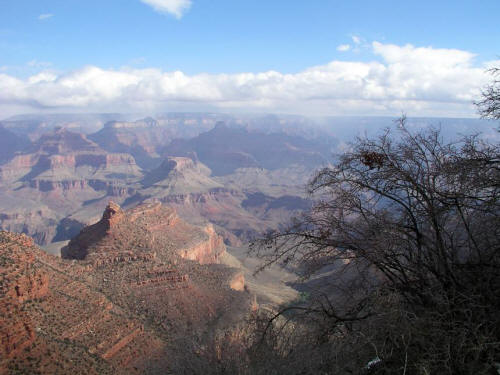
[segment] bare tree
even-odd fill
[[[479,114],[484,118],[499,120],[500,118],[500,79],[498,79],[500,76],[500,68],[491,68],[489,71],[492,75],[494,77],[493,82],[488,85],[482,92],[482,99],[474,104],[478,105]]]
[[[360,372],[368,358],[377,358],[373,367],[364,370],[383,373],[462,374],[487,373],[500,358],[500,157],[498,144],[489,144],[475,136],[468,136],[454,143],[444,142],[436,128],[413,134],[402,117],[396,134],[388,129],[377,139],[359,138],[334,166],[319,171],[310,183],[310,192],[318,199],[312,210],[293,222],[286,230],[271,234],[264,240],[254,244],[253,250],[264,259],[264,266],[276,262],[295,263],[307,278],[318,274],[325,275],[323,284],[316,283],[317,295],[308,306],[296,306],[298,311],[305,311],[321,323],[322,341],[342,349],[342,344],[363,354],[351,364],[346,356],[339,356],[346,364],[343,371]],[[494,109],[490,116],[498,116]]]

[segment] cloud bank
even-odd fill
[[[255,73],[188,75],[180,71],[166,72],[156,69],[134,69],[108,70],[93,66],[88,66],[76,71],[61,74],[45,71],[23,79],[0,72],[0,115],[22,108],[26,111],[42,110],[53,111],[139,111],[206,110],[295,113],[309,115],[398,115],[403,111],[412,116],[475,116],[475,108],[471,103],[479,97],[481,89],[490,79],[483,66],[473,66],[474,55],[467,51],[426,47],[402,46],[373,42],[370,47],[375,57],[371,62],[347,61],[333,61],[325,65],[315,66],[293,74],[286,74],[275,71]],[[486,65],[500,63],[490,62]]]
[[[190,8],[191,4],[191,0],[142,0],[140,1],[152,7],[156,11],[162,13],[168,13],[173,15],[177,18],[180,19],[186,11]]]

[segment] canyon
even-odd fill
[[[255,138],[250,148],[236,142],[229,148],[224,146],[234,135],[235,130],[219,123],[217,118],[173,118],[169,116],[131,121],[127,119],[103,122],[97,132],[84,132],[85,122],[64,123],[63,117],[54,116],[41,123],[23,120],[4,123],[4,131],[14,146],[0,163],[0,256],[0,372],[116,374],[163,373],[178,356],[178,341],[193,342],[216,332],[231,333],[239,323],[259,311],[260,300],[266,310],[297,297],[296,293],[283,282],[294,277],[274,268],[261,285],[244,259],[249,259],[243,252],[248,240],[280,225],[309,204],[299,185],[305,182],[310,172],[309,162],[268,169],[263,167],[258,155],[263,149],[256,146],[260,137],[268,138],[268,145],[279,136],[236,130],[238,134]],[[289,136],[283,135],[285,148],[298,155],[302,153]],[[218,173],[221,163],[233,163],[229,173]],[[85,121],[102,121],[103,117],[88,117]],[[195,143],[184,143],[179,136],[186,136]],[[293,161],[310,160],[299,156]],[[228,151],[218,154],[213,148]]]
[[[45,253],[26,235],[0,231],[0,375],[14,371],[47,373],[64,372],[99,374],[112,373],[130,374],[147,372],[152,368],[168,368],[169,354],[177,338],[188,336],[216,324],[218,329],[231,330],[231,322],[240,320],[256,309],[255,298],[245,285],[245,278],[239,270],[220,264],[219,259],[226,251],[224,243],[211,227],[196,227],[181,220],[172,208],[156,203],[143,204],[131,210],[123,210],[116,204],[110,201],[98,223],[83,229],[68,245],[62,259]]]
[[[294,269],[273,267],[255,275],[261,261],[248,255],[248,243],[288,224],[293,217],[309,209],[312,203],[305,187],[314,172],[328,164],[333,152],[344,147],[328,127],[309,127],[306,119],[290,116],[238,116],[201,114],[167,114],[143,118],[130,115],[56,115],[13,118],[0,124],[0,240],[0,374],[17,373],[133,374],[146,373],[164,373],[180,355],[184,344],[188,346],[221,332],[230,336],[240,322],[260,311],[273,311],[300,298]]]
[[[154,199],[174,207],[182,218],[196,224],[212,223],[223,236],[227,244],[240,245],[270,229],[275,229],[299,211],[294,205],[273,205],[272,201],[288,195],[306,201],[305,192],[299,188],[306,183],[311,171],[310,166],[311,160],[323,160],[318,153],[311,154],[311,142],[304,140],[299,142],[291,136],[282,135],[283,141],[274,152],[276,161],[283,152],[283,147],[297,155],[290,163],[303,162],[289,165],[285,168],[267,169],[261,166],[258,155],[262,150],[258,139],[266,139],[265,149],[280,136],[234,129],[218,123],[215,128],[205,133],[201,131],[215,123],[215,119],[199,120],[200,128],[192,127],[182,133],[180,124],[170,127],[171,118],[147,118],[133,122],[115,121],[106,123],[100,131],[88,135],[75,131],[73,126],[55,126],[48,129],[22,149],[12,154],[8,160],[0,164],[0,229],[29,234],[41,246],[71,239],[81,228],[95,221],[110,199],[128,208]],[[226,153],[215,153],[211,148],[223,150],[226,142],[233,143],[231,153],[251,155],[252,163],[241,163]],[[264,192],[268,198],[258,211],[245,203],[257,192]],[[217,163],[236,163],[231,174],[217,175],[205,162],[217,169]],[[191,134],[195,134],[192,142],[174,141],[167,147],[166,143],[179,134]],[[249,146],[242,145],[242,136],[253,140]],[[237,143],[230,141],[235,134],[240,138]],[[42,130],[36,127],[36,132],[27,134],[32,137]],[[303,145],[307,145],[308,150],[300,151]],[[315,154],[313,159],[303,156]],[[12,133],[13,138],[23,136]],[[143,160],[139,165],[135,158]],[[10,132],[13,126],[4,130]]]

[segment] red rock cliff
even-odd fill
[[[177,254],[186,259],[197,261],[202,264],[219,263],[219,258],[226,250],[222,237],[216,233],[212,225],[204,227],[193,226],[181,220],[173,209],[158,202],[143,204],[127,211],[123,211],[117,204],[110,202],[106,208],[100,221],[83,229],[79,235],[72,240],[62,254],[64,258],[83,259],[92,254],[93,259],[100,254],[121,254],[127,252],[127,257],[145,254],[157,254],[161,257],[170,257]]]
[[[217,234],[211,224],[209,224],[203,229],[208,237],[200,240],[200,242],[182,249],[179,252],[183,258],[197,261],[201,264],[219,263],[219,258],[227,251],[224,242],[223,237]]]

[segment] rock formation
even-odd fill
[[[95,133],[89,136],[90,138],[108,152],[119,153],[131,153],[136,161],[143,167],[150,167],[155,164],[155,159],[159,157],[158,151],[161,146],[170,140],[170,135],[167,127],[159,127],[157,121],[151,118],[148,118],[134,122],[114,121],[107,122],[102,129]]]
[[[133,182],[142,179],[142,174],[131,155],[107,153],[83,135],[62,128],[43,135],[32,147],[17,155],[0,167],[0,206],[3,210],[0,214],[0,228],[29,234],[33,236],[38,244],[44,245],[51,242],[59,234],[57,227],[60,221],[86,206],[85,210],[90,211],[85,220],[102,210],[99,200],[107,197],[122,200],[136,192]],[[96,208],[92,213],[88,202],[95,202]]]
[[[122,253],[125,250],[135,249],[135,256],[148,257],[156,257],[156,254],[165,259],[169,259],[178,254],[185,259],[194,260],[202,264],[217,263],[219,258],[225,251],[225,247],[222,237],[217,234],[211,225],[203,227],[198,227],[188,224],[179,218],[174,209],[164,206],[158,202],[144,204],[125,212],[115,202],[110,202],[104,212],[101,220],[97,223],[83,229],[79,235],[74,238],[62,252],[64,258],[74,259],[103,261],[102,255],[110,260],[124,256],[129,257],[129,252]]]
[[[68,260],[53,257],[38,249],[30,237],[0,231],[0,374],[18,372],[49,374],[54,372],[99,374],[114,373],[132,374],[145,372],[150,368],[168,370],[171,350],[170,343],[195,331],[209,329],[213,323],[218,329],[229,329],[233,323],[251,312],[255,302],[245,286],[244,277],[239,271],[217,263],[225,248],[221,238],[211,226],[203,227],[192,226],[181,220],[173,209],[154,202],[125,211],[111,201],[106,208],[99,222],[83,229],[77,237],[70,242],[64,255]]]
[[[187,115],[173,118],[169,116],[155,120],[148,118],[134,122],[117,121],[108,123],[100,132],[87,136],[69,130],[70,125],[50,130],[59,120],[46,124],[46,130],[30,147],[0,166],[0,228],[30,234],[39,245],[68,240],[85,225],[94,222],[110,199],[128,208],[139,203],[155,199],[174,208],[181,217],[191,223],[212,222],[227,244],[238,245],[277,227],[296,214],[295,209],[306,205],[301,198],[303,191],[294,185],[304,185],[310,173],[308,166],[323,159],[310,150],[314,147],[310,142],[284,134],[274,135],[221,125],[208,132],[199,134],[203,128],[211,127],[216,119],[210,116]],[[260,166],[273,169],[292,162],[302,163],[298,172],[293,168],[285,170],[264,170]],[[166,147],[172,136],[188,135],[197,137],[187,141],[177,141]],[[150,170],[140,170],[131,154],[141,157]],[[216,177],[202,161],[209,163],[214,169]],[[259,193],[265,194],[265,200],[254,199]],[[203,245],[199,244],[197,252],[204,253]],[[44,125],[39,123],[36,127],[38,133]],[[159,157],[167,152],[162,164]],[[288,160],[289,152],[294,157]]]
[[[220,121],[214,128],[191,139],[177,139],[171,142],[165,149],[165,155],[184,156],[195,151],[200,161],[208,166],[216,176],[231,174],[239,168],[260,167],[272,170],[281,168],[296,163],[308,166],[317,166],[326,161],[331,151],[328,146],[309,141],[301,137],[293,136],[282,133],[274,133],[268,134],[256,131],[250,131],[242,127],[230,127]]]
[[[140,172],[132,156],[127,154],[108,154],[96,144],[88,139],[82,134],[72,132],[64,128],[58,128],[54,132],[45,134],[28,150],[16,156],[7,163],[0,167],[0,174],[2,181],[7,182],[22,181],[30,187],[42,191],[59,190],[82,190],[88,188],[99,190],[105,190],[112,180],[112,175],[129,176],[139,176]]]

